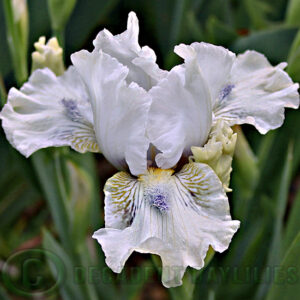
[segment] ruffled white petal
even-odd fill
[[[223,87],[226,86],[230,73],[233,64],[235,59],[235,54],[228,50],[220,46],[217,46],[203,42],[199,43],[195,42],[189,46],[182,44],[176,46],[174,52],[186,60],[190,59],[195,56],[196,56],[199,66],[202,72],[203,76],[207,82],[211,94],[212,104],[213,108],[219,96],[219,94]]]
[[[127,30],[120,34],[115,36],[105,29],[99,33],[93,43],[96,50],[101,50],[106,53],[115,58],[130,70],[126,79],[128,83],[135,82],[146,90],[148,90],[161,79],[166,76],[167,72],[160,69],[156,63],[156,56],[153,50],[146,46],[141,48],[138,42],[139,29],[138,20],[135,13],[131,12],[128,17]]]
[[[238,56],[232,68],[230,81],[233,85],[232,90],[228,96],[218,102],[214,110],[216,119],[224,119],[228,121],[230,125],[247,123],[255,126],[260,133],[264,134],[269,130],[277,128],[281,126],[284,120],[284,107],[298,108],[299,104],[298,84],[294,84],[288,74],[281,69],[286,66],[283,63],[275,67],[271,66],[264,56],[254,51],[248,51]]]
[[[287,64],[283,63],[273,67],[263,55],[254,51],[248,51],[236,57],[233,53],[224,48],[204,43],[194,43],[189,46],[181,44],[175,48],[175,52],[186,60],[196,56],[203,75],[208,84],[212,97],[212,104],[214,116],[214,121],[221,119],[228,121],[230,125],[247,123],[255,126],[263,134],[272,129],[278,128],[282,125],[284,118],[284,107],[297,108],[299,105],[298,84],[294,84],[286,72],[283,71]]]
[[[39,149],[54,146],[70,146],[77,151],[82,152],[90,151],[93,152],[100,152],[95,137],[93,125],[93,116],[91,106],[88,100],[88,96],[84,85],[74,68],[70,67],[62,76],[56,77],[54,73],[48,69],[37,70],[33,72],[28,82],[24,84],[20,90],[13,88],[9,91],[8,97],[8,101],[1,112],[2,125],[9,141],[14,147],[27,157]]]
[[[191,60],[185,62],[185,67],[179,66],[172,69],[166,78],[159,82],[158,85],[152,88],[149,93],[152,98],[152,102],[149,114],[149,120],[147,130],[150,141],[161,153],[157,154],[155,159],[158,167],[166,169],[174,166],[183,154],[187,156],[191,154],[190,149],[191,146],[200,146],[204,144],[210,130],[212,119],[211,101],[208,89],[195,60]]]
[[[118,62],[117,60],[106,54],[95,50],[91,53],[87,51],[83,50],[72,55],[71,58],[73,63],[85,82],[89,93],[94,115],[94,124],[97,140],[101,150],[105,157],[117,168],[121,170],[126,169],[128,164],[131,174],[138,175],[144,173],[147,167],[147,152],[149,144],[145,131],[147,118],[151,100],[146,91],[133,82],[129,86],[125,80],[128,74],[128,68]]]
[[[133,251],[156,254],[161,257],[163,267],[162,282],[167,287],[173,287],[182,284],[182,278],[187,265],[200,270],[204,265],[204,259],[210,245],[215,251],[222,252],[227,249],[234,234],[239,227],[239,221],[232,221],[230,215],[228,201],[221,182],[211,168],[204,164],[192,163],[185,166],[179,173],[172,175],[173,170],[150,169],[148,174],[141,176],[137,181],[128,175],[120,173],[109,179],[105,188],[106,196],[105,202],[106,222],[106,227],[95,232],[93,236],[101,245],[106,256],[106,262],[113,271],[120,272],[129,256]]]
[[[119,172],[107,181],[104,189],[105,195],[105,224],[106,228],[124,229],[129,226],[130,226],[135,214],[135,203],[136,205],[135,198],[138,202],[137,193],[137,180],[130,175],[129,173],[125,172]]]

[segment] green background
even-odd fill
[[[117,171],[100,155],[81,155],[67,149],[41,150],[30,159],[25,159],[8,144],[2,131],[0,139],[0,266],[0,299],[28,299],[39,293],[45,299],[212,299],[297,300],[300,296],[300,176],[299,172],[300,152],[300,112],[287,109],[285,124],[279,129],[262,136],[251,126],[242,126],[245,137],[240,133],[236,153],[234,159],[231,186],[233,193],[229,194],[232,217],[241,221],[241,227],[226,253],[215,255],[206,268],[199,272],[190,271],[186,274],[183,287],[167,290],[160,283],[159,261],[149,255],[134,254],[127,263],[125,271],[120,275],[113,274],[105,265],[101,248],[90,237],[93,231],[103,226],[103,198],[102,189],[105,181]],[[176,44],[203,41],[226,47],[237,53],[252,49],[263,52],[273,65],[285,61],[289,62],[288,72],[296,82],[300,80],[300,1],[296,0],[135,0],[77,0],[69,18],[62,19],[66,24],[57,29],[50,17],[47,0],[28,0],[29,19],[28,70],[31,65],[30,55],[33,50],[33,44],[42,34],[49,38],[57,33],[64,42],[65,64],[70,65],[70,54],[81,49],[92,49],[92,42],[99,31],[106,28],[116,35],[125,30],[128,12],[136,11],[140,24],[140,44],[150,46],[156,52],[160,67],[169,69],[182,61],[172,52]],[[7,34],[2,0],[0,10],[0,72],[2,84],[2,103],[5,102],[5,90],[18,85],[7,41]],[[21,276],[21,257],[32,258],[30,251],[12,257],[18,250],[42,248],[40,256],[34,257],[43,268],[29,270],[27,284]],[[63,270],[63,280],[53,289],[48,290],[58,279],[57,270]],[[63,12],[62,1],[58,1],[58,11]],[[42,249],[54,253],[55,259]],[[34,282],[39,274],[43,280]]]

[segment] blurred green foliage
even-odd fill
[[[217,299],[270,300],[284,299],[299,300],[300,274],[299,256],[300,252],[300,177],[299,173],[300,155],[300,112],[287,110],[285,123],[280,129],[261,136],[250,126],[243,126],[244,135],[237,127],[240,136],[233,165],[230,201],[233,218],[241,220],[241,228],[234,238],[229,250],[223,254],[216,254],[206,268],[200,272],[186,274],[184,287],[170,290],[168,295],[162,286],[149,257],[136,255],[128,261],[128,270],[117,276],[106,268],[101,248],[90,239],[91,233],[103,224],[102,186],[106,179],[113,174],[114,169],[99,156],[77,154],[67,149],[52,149],[39,151],[29,161],[21,156],[10,146],[1,131],[0,148],[0,247],[0,267],[12,253],[19,249],[40,247],[51,251],[62,258],[67,276],[58,289],[49,295],[43,295],[48,299],[139,299],[175,299],[188,294],[190,299],[209,300]],[[264,53],[274,65],[282,61],[289,61],[288,72],[295,81],[300,81],[300,0],[290,0],[111,0],[67,1],[61,6],[62,1],[30,0],[28,4],[29,22],[28,54],[23,67],[27,70],[30,65],[30,54],[33,50],[33,44],[42,34],[49,38],[55,34],[64,45],[66,66],[70,63],[69,54],[82,48],[91,49],[93,40],[97,33],[105,27],[115,34],[125,30],[127,15],[130,10],[136,11],[140,21],[140,43],[151,47],[157,52],[159,65],[169,69],[181,60],[172,52],[175,44],[204,41],[224,46],[238,53],[250,48]],[[0,4],[0,77],[1,103],[5,103],[6,91],[24,80],[15,67],[15,59],[10,51],[4,14],[5,4]],[[103,273],[87,281],[88,273],[83,273],[84,281],[73,275],[79,266],[85,272],[92,266]],[[6,285],[1,285],[0,299],[17,299],[16,292]],[[135,266],[148,273],[137,281],[130,271]],[[55,278],[55,270],[48,256],[49,270]],[[192,276],[192,287],[188,282]]]

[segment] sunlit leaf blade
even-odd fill
[[[300,30],[299,30],[294,40],[291,48],[289,53],[288,60],[288,72],[289,74],[293,79],[294,80],[299,82],[300,80]]]
[[[300,17],[299,19],[300,11],[300,1],[298,0],[289,0],[286,12],[286,23],[290,25],[299,26],[300,24]]]
[[[18,85],[20,85],[27,79],[28,73],[27,57],[28,49],[28,20],[27,1],[20,1],[18,2],[10,0],[3,0],[4,13],[6,22],[6,36],[10,52],[11,58],[14,68],[14,74],[16,78]]]

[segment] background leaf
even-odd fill
[[[102,248],[91,238],[93,232],[103,226],[103,184],[117,171],[100,155],[87,154],[83,155],[67,149],[47,149],[36,153],[32,160],[27,160],[11,147],[2,131],[0,137],[0,266],[18,249],[44,247],[56,253],[65,262],[69,276],[74,276],[74,266],[86,270],[91,267],[95,272],[91,282],[73,283],[67,278],[65,284],[56,293],[49,295],[49,299],[137,299],[141,300],[183,298],[184,290],[191,287],[188,283],[183,288],[168,290],[162,287],[159,274],[151,265],[150,256],[134,253],[126,264],[126,268],[120,275],[116,275],[107,268]],[[241,227],[235,236],[228,251],[216,254],[208,266],[201,272],[190,270],[187,279],[196,284],[193,299],[202,300],[253,300],[262,286],[262,277],[270,265],[281,268],[290,265],[299,268],[297,259],[299,252],[297,244],[293,243],[299,231],[300,125],[299,111],[286,109],[284,126],[262,137],[252,126],[245,125],[241,126],[242,145],[238,146],[234,160],[231,187],[234,191],[228,194],[232,217],[241,221]],[[131,11],[136,11],[140,24],[140,46],[148,45],[154,49],[160,66],[169,69],[182,61],[172,50],[177,43],[208,42],[223,46],[239,53],[249,49],[260,51],[274,64],[288,60],[288,72],[296,82],[300,81],[299,56],[299,0],[178,0],[174,1],[98,0],[77,0],[68,17],[63,17],[60,35],[64,32],[65,48],[65,66],[70,65],[69,54],[82,49],[93,50],[92,42],[100,30],[106,28],[114,34],[120,33],[126,29],[127,14]],[[30,68],[33,44],[43,34],[47,39],[58,32],[53,31],[47,0],[29,0],[28,5],[30,27],[27,62]],[[8,46],[2,2],[0,8],[0,81],[2,106],[6,100],[6,93],[12,86],[16,86],[15,73]],[[293,284],[294,274],[292,270],[284,275],[289,281],[279,285],[271,280],[262,293],[264,300],[282,299],[297,300],[299,296],[297,284]],[[17,299],[15,295],[9,290],[0,276],[0,298]],[[139,281],[132,272],[133,268],[153,270]],[[288,144],[294,140],[292,155],[294,160],[286,160]]]
[[[268,300],[295,299],[299,296],[300,290],[300,286],[298,282],[298,272],[300,268],[300,262],[299,258],[300,248],[300,234],[299,232],[291,245],[284,258],[282,262],[279,266],[277,270],[277,274],[275,276],[274,282],[266,299]]]

